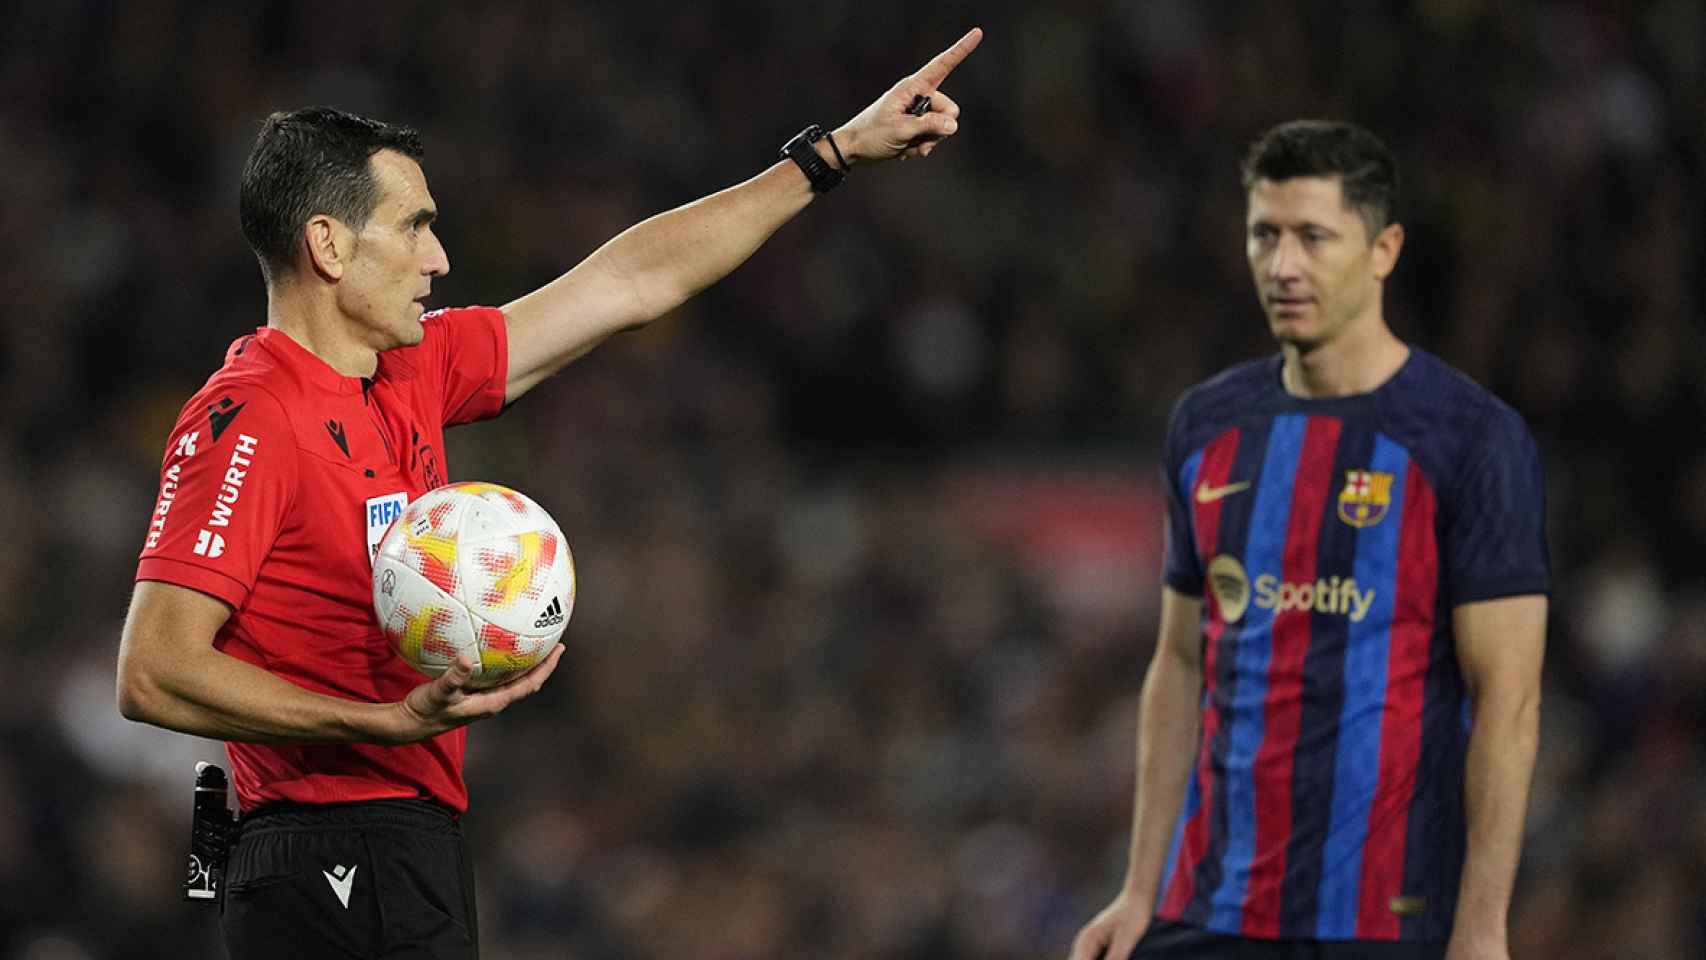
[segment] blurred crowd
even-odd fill
[[[268,111],[323,102],[419,127],[453,273],[435,285],[438,304],[502,303],[551,278],[632,221],[757,173],[806,122],[837,124],[975,22],[989,37],[946,87],[964,108],[961,133],[928,161],[856,170],[732,276],[657,325],[612,341],[494,422],[451,434],[449,475],[510,483],[542,501],[568,533],[582,574],[563,667],[540,696],[471,732],[469,770],[485,956],[496,958],[1034,958],[1063,956],[1073,932],[1117,890],[1128,840],[1137,692],[1153,644],[1160,523],[1155,464],[1167,408],[1181,389],[1229,363],[1272,350],[1242,257],[1239,154],[1267,125],[1299,115],[1351,118],[1385,135],[1401,161],[1408,242],[1386,302],[1393,327],[1498,391],[1527,417],[1548,460],[1555,582],[1540,756],[1512,927],[1514,957],[1664,960],[1706,956],[1706,368],[1701,229],[1706,207],[1706,9],[1696,2],[1104,2],[628,4],[374,2],[339,6],[75,0],[0,13],[0,503],[0,932],[0,959],[112,960],[222,956],[213,911],[179,900],[193,764],[220,746],[123,722],[113,704],[117,639],[172,417],[236,338],[264,321],[264,289],[236,224],[236,174]]]

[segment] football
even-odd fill
[[[406,507],[380,539],[373,566],[373,595],[378,624],[399,654],[424,674],[437,677],[463,653],[476,664],[468,687],[491,687],[541,661],[561,638],[575,602],[576,578],[571,554],[560,528],[541,506],[514,490],[493,483],[463,482],[436,488]]]

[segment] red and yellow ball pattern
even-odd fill
[[[436,676],[462,655],[476,663],[471,686],[492,686],[538,663],[561,638],[573,606],[577,586],[572,556],[560,528],[540,506],[514,490],[492,483],[458,483],[435,489],[408,506],[382,538],[374,566],[374,598],[377,621],[400,655],[426,674]]]

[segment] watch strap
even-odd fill
[[[787,142],[779,152],[779,156],[792,160],[806,176],[812,190],[817,193],[825,193],[840,185],[846,178],[845,170],[837,169],[822,157],[815,148],[815,143],[828,135],[818,124],[811,124]]]

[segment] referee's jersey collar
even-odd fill
[[[255,334],[255,341],[314,385],[338,394],[360,393],[363,388],[363,378],[343,375],[282,330],[271,327],[260,327]]]

